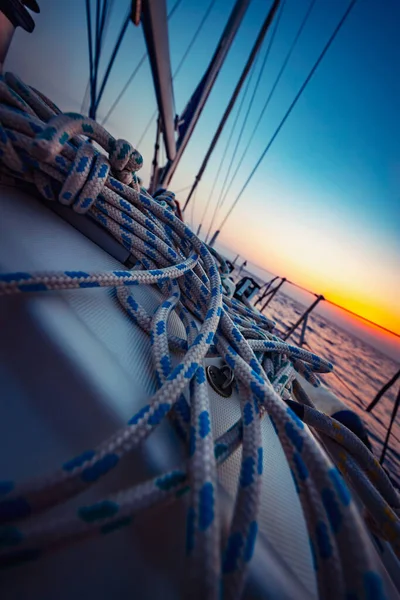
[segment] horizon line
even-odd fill
[[[340,305],[330,300],[324,296],[324,300],[328,303],[358,318],[388,333],[400,339],[400,333],[391,330],[384,326],[379,324]],[[285,281],[291,285],[300,289],[317,297],[317,293],[302,286],[286,278],[285,277]],[[254,262],[245,258],[244,259],[245,261],[266,272],[275,277],[280,277],[278,278],[283,279],[283,277],[271,271],[270,271]]]

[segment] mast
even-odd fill
[[[169,45],[166,0],[137,0],[132,3],[131,17],[135,24],[138,23],[138,11],[142,10],[141,17],[153,78],[161,124],[161,130],[163,135],[168,161],[173,161],[176,155],[175,128],[175,111],[171,69]]]
[[[212,153],[219,139],[225,125],[234,106],[241,89],[252,66],[256,56],[262,44],[266,34],[271,24],[280,2],[280,0],[275,0],[263,23],[241,75],[218,127],[215,133],[211,143],[193,184],[182,211],[185,211],[202,176],[206,168]],[[209,243],[213,246],[214,239]]]
[[[159,185],[164,187],[168,185],[176,169],[196,125],[217,77],[233,41],[251,0],[237,0],[228,21],[211,61],[203,77],[186,106],[180,118],[178,127],[179,137],[177,143],[176,154],[174,158],[168,157],[168,161],[164,168],[160,171]]]

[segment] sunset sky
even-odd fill
[[[359,0],[313,79],[279,135],[220,236],[220,242],[256,264],[292,280],[400,334],[400,121],[398,114],[400,99],[398,24],[400,20],[400,4],[395,0],[378,3],[374,0]],[[32,36],[18,29],[6,67],[51,97],[64,110],[80,110],[88,78],[88,56],[84,0],[57,1],[41,0],[41,14],[35,18],[37,25]],[[349,0],[317,0],[311,16],[237,176],[216,223],[220,222],[278,124],[319,53],[346,8]],[[253,0],[198,126],[170,187],[177,190],[191,184],[271,2]],[[207,66],[235,0],[216,0],[208,21],[174,83],[176,111],[180,113]],[[137,143],[155,107],[154,90],[147,61],[106,125],[113,135]],[[309,0],[287,0],[239,152],[239,157],[309,4]],[[101,121],[145,50],[141,28],[130,25],[97,116]],[[170,47],[174,71],[208,5],[210,0],[183,0],[170,22]],[[234,117],[233,113],[198,190],[193,215],[189,209],[186,216],[197,229]],[[108,58],[130,1],[115,0],[102,56]],[[147,183],[154,140],[153,126],[140,148],[145,160],[144,179]],[[267,36],[257,65],[253,85],[269,40]],[[202,224],[207,229],[211,215],[210,210]],[[217,202],[219,186],[211,204]],[[225,170],[232,156],[228,153]]]

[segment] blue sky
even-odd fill
[[[400,4],[395,0],[378,3],[374,0],[359,0],[349,18],[255,176],[221,236],[221,242],[266,268],[306,285],[386,326],[400,331],[399,295],[400,289],[400,121],[398,117],[400,98],[398,24],[400,20]],[[88,57],[84,0],[72,0],[68,2],[41,0],[41,14],[36,17],[37,27],[31,36],[18,29],[6,66],[53,98],[65,110],[80,110],[88,78]],[[230,205],[333,29],[348,5],[348,0],[317,0],[307,25],[236,178],[235,188],[227,198],[226,207]],[[176,191],[192,182],[271,2],[253,0],[171,186]],[[175,109],[180,113],[207,66],[235,0],[216,0],[213,10],[187,61],[175,81]],[[113,134],[137,143],[155,107],[155,96],[147,62],[106,125]],[[244,135],[243,147],[309,4],[309,0],[286,0],[277,33]],[[97,116],[101,120],[145,50],[141,29],[130,25]],[[210,0],[183,0],[170,22],[170,42],[173,71],[177,65],[208,5]],[[198,191],[192,224],[197,225],[210,191],[234,115],[228,124]],[[130,2],[126,0],[115,0],[102,56],[108,58]],[[153,127],[140,149],[146,159],[143,173],[146,182],[151,164],[154,133]],[[262,60],[256,64],[256,76]],[[224,215],[225,206],[217,221]]]

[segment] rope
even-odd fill
[[[285,0],[284,0],[280,6],[271,36],[255,86],[239,133],[223,183],[206,236],[205,241],[207,243],[216,218],[219,211],[222,207],[226,196],[224,193],[232,170],[234,160],[237,155],[239,146],[256,96],[270,53],[283,12],[285,5]],[[238,165],[243,164],[239,162]]]
[[[238,194],[228,212],[222,221],[218,229],[220,231],[225,224],[258,169],[265,156],[271,147],[285,123],[316,71],[324,57],[349,15],[357,0],[352,0],[339,22],[310,71],[295,97],[275,131],[262,153]]]
[[[260,422],[268,413],[293,474],[316,562],[316,575],[321,599],[347,597],[370,598],[370,586],[384,586],[366,528],[341,476],[303,421],[320,432],[321,439],[341,443],[339,462],[349,457],[356,463],[362,495],[374,519],[399,553],[399,498],[378,463],[355,436],[342,425],[312,408],[312,403],[291,389],[298,370],[315,385],[319,384],[315,373],[331,371],[332,365],[315,354],[286,343],[269,332],[274,324],[260,313],[223,294],[217,261],[204,243],[175,215],[173,194],[162,189],[152,198],[138,183],[136,172],[142,165],[142,157],[126,140],[116,140],[94,120],[74,113],[57,113],[52,104],[10,73],[0,80],[0,172],[18,184],[38,191],[47,201],[58,201],[96,221],[128,249],[137,262],[134,269],[92,273],[80,271],[0,274],[0,294],[44,293],[49,290],[111,286],[129,318],[150,335],[153,364],[158,384],[157,392],[121,429],[98,445],[69,460],[50,475],[25,482],[0,481],[0,567],[19,564],[86,537],[107,533],[129,524],[133,515],[186,494],[190,497],[187,515],[187,553],[197,580],[192,593],[201,598],[227,598],[240,598],[257,535],[263,461]],[[57,519],[47,513],[51,508],[82,492],[108,473],[152,433],[167,416],[181,437],[188,459],[176,469],[102,499],[93,504],[80,506],[77,511],[66,506],[64,514]],[[204,363],[207,356],[221,356],[234,373],[240,399],[241,419],[214,441]],[[222,539],[216,469],[241,445],[241,468],[233,514],[226,540]],[[130,287],[141,283],[157,285],[164,298],[152,316],[135,300]],[[185,338],[168,335],[168,320],[175,310],[185,326]],[[178,359],[172,367],[171,353]],[[109,157],[97,151],[100,146]]]

